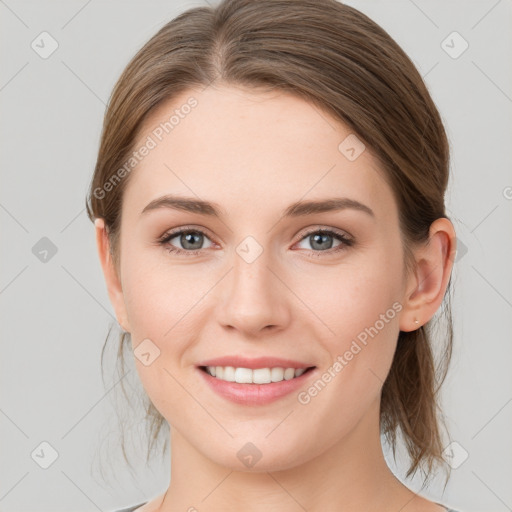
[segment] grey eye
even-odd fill
[[[178,248],[184,250],[191,251],[203,249],[203,245],[208,238],[206,235],[199,231],[195,230],[186,230],[173,234],[166,242],[172,245],[176,245],[171,243],[173,239],[178,239],[179,243]]]

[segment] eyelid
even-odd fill
[[[206,236],[211,240],[216,237],[211,236],[210,232],[206,228],[193,225],[186,225],[168,230],[156,240],[160,242],[167,239],[172,238],[184,232],[197,232],[202,234]]]
[[[332,233],[354,242],[354,237],[346,231],[341,229],[328,226],[322,227],[317,225],[311,228],[306,228],[306,232],[302,233],[298,241],[302,241],[306,237],[311,234],[321,232]]]

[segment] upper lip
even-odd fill
[[[232,356],[226,356],[207,360],[198,364],[198,366],[220,366],[225,367],[229,366],[237,368],[246,368],[250,369],[267,368],[279,367],[284,368],[306,369],[315,366],[310,364],[304,363],[294,360],[275,357],[269,357],[247,358],[237,355]]]

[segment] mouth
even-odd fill
[[[297,379],[303,375],[315,369],[316,365],[304,368],[284,367],[277,367],[251,368],[227,366],[199,366],[198,368],[205,373],[214,378],[222,381],[243,384],[264,385]]]
[[[278,366],[261,367],[251,368],[227,366],[200,365],[196,367],[196,370],[209,389],[222,398],[238,405],[251,406],[263,406],[284,398],[292,396],[298,392],[301,387],[307,386],[319,370],[316,366],[305,366],[301,368]]]

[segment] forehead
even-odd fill
[[[245,211],[254,213],[272,205],[283,207],[306,196],[310,199],[347,195],[362,202],[383,203],[383,212],[394,200],[380,168],[369,148],[365,148],[346,125],[311,103],[294,95],[281,91],[267,91],[228,86],[209,86],[204,90],[190,89],[158,106],[145,121],[139,132],[136,149],[149,144],[151,148],[133,170],[123,203],[128,202],[140,211],[151,200],[166,193],[174,193],[205,198],[228,206],[230,202],[243,203]]]

